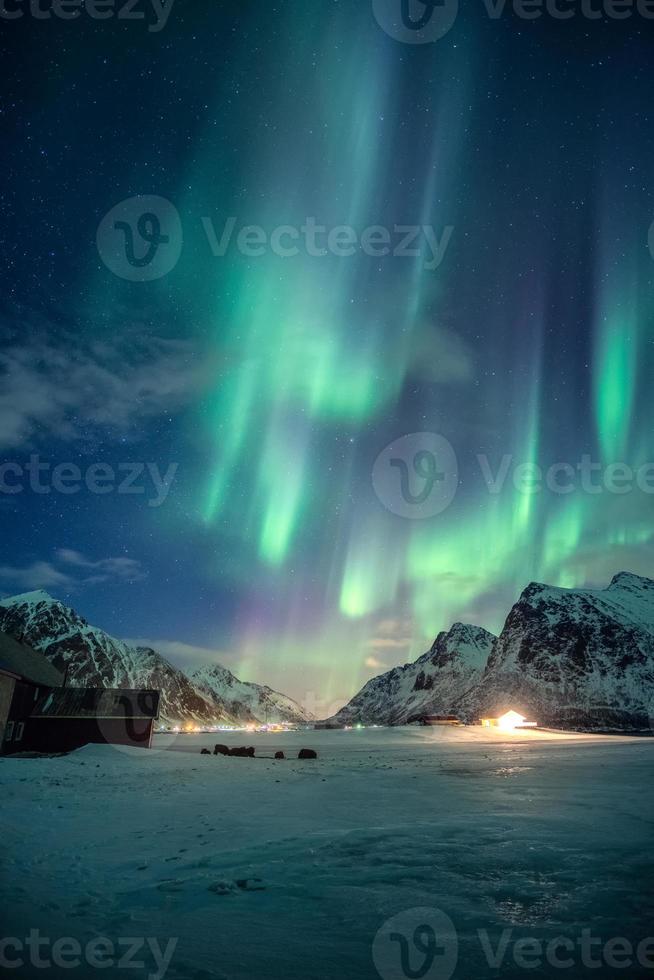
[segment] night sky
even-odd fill
[[[438,631],[461,619],[498,630],[518,592],[534,578],[560,586],[605,585],[618,569],[653,574],[654,497],[635,482],[628,492],[609,492],[601,481],[611,463],[638,470],[654,459],[652,432],[654,265],[647,238],[654,215],[654,20],[520,18],[509,9],[493,20],[480,0],[463,2],[452,28],[435,43],[405,44],[385,32],[364,0],[176,1],[162,30],[154,31],[151,5],[144,20],[1,20],[2,98],[0,445],[5,489],[34,454],[50,467],[70,462],[83,474],[100,462],[125,476],[127,464],[149,464],[174,476],[161,501],[146,469],[127,492],[37,492],[24,474],[22,493],[1,492],[0,594],[44,588],[116,636],[147,641],[181,666],[218,659],[245,679],[268,683],[326,712],[375,673],[423,653]],[[296,255],[241,254],[234,241],[244,226],[301,228],[310,218],[319,226],[388,229],[391,251],[401,238],[395,226],[427,226],[446,247],[436,269],[424,236],[420,255],[314,254],[300,241]],[[171,269],[125,264],[126,230],[135,205],[104,215],[140,194],[150,199],[144,211],[159,218]],[[556,471],[572,491],[525,493],[513,484],[515,465],[581,465],[585,455],[593,465],[593,493],[578,469]],[[207,227],[219,238],[228,218],[235,218],[234,239],[224,255],[213,255]],[[511,461],[500,493],[490,493],[483,475],[496,474],[506,456]],[[457,461],[435,449],[434,436],[449,441]],[[654,490],[654,471],[644,468],[640,483]]]

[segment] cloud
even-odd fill
[[[0,567],[0,581],[5,582],[10,588],[27,590],[50,589],[71,592],[90,585],[114,582],[131,582],[143,579],[145,574],[139,562],[125,557],[108,558],[94,561],[88,559],[80,553],[69,549],[58,549],[52,561],[37,560],[23,567],[5,565]]]
[[[59,570],[51,563],[46,561],[36,561],[22,568],[7,566],[0,566],[0,579],[17,588],[31,590],[37,589],[60,588],[69,590],[76,584],[74,578]]]
[[[413,641],[413,625],[410,619],[389,617],[378,621],[374,626],[372,634],[365,642],[368,653],[364,661],[366,667],[378,673],[387,671],[400,662],[405,663]]]
[[[367,646],[377,649],[392,649],[403,648],[411,644],[411,637],[395,637],[373,636],[367,642]]]
[[[136,581],[146,577],[139,562],[134,559],[123,557],[108,558],[95,561],[88,560],[79,552],[69,549],[57,549],[56,556],[60,562],[95,573],[84,581],[104,581],[108,579],[120,579],[130,581]]]
[[[366,645],[373,650],[402,649],[410,646],[413,639],[413,625],[410,620],[398,618],[388,618],[379,621],[375,626],[374,633],[367,641]]]
[[[0,449],[24,448],[44,437],[67,441],[134,437],[142,421],[173,411],[192,397],[206,383],[209,367],[205,358],[197,356],[188,342],[136,337],[128,336],[114,342],[99,342],[83,345],[78,338],[63,336],[57,339],[40,334],[12,342],[3,337],[3,348],[0,352]]]
[[[424,381],[440,383],[447,382],[461,383],[471,381],[474,373],[474,361],[471,349],[461,336],[449,329],[425,322],[418,330],[414,338],[412,351],[411,372],[413,376]]]

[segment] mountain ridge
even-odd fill
[[[241,681],[220,665],[214,665],[227,673],[249,694],[247,708],[239,712],[236,700],[231,711],[221,699],[197,686],[187,672],[175,666],[152,647],[134,646],[112,636],[100,628],[91,625],[74,609],[42,590],[36,590],[0,599],[0,629],[30,644],[66,675],[68,684],[75,686],[146,688],[160,690],[160,719],[165,723],[229,724],[265,720],[258,716],[257,693],[261,690],[264,703],[272,699],[268,694],[272,689]],[[297,704],[299,722],[306,719],[306,712]],[[271,692],[281,700],[296,705],[286,696]]]
[[[547,726],[590,729],[649,729],[654,703],[654,581],[628,572],[619,572],[605,589],[564,589],[533,582],[526,587],[510,611],[477,688],[457,702],[456,708],[466,716],[499,712],[512,706]]]
[[[448,705],[467,692],[480,677],[495,637],[484,628],[455,622],[450,630],[439,633],[430,649],[414,662],[396,667],[372,679],[338,712],[326,722],[336,724],[375,723],[382,724],[402,724],[421,714],[448,713]]]
[[[374,723],[402,724],[421,714],[454,714],[470,724],[482,716],[496,716],[509,709],[516,709],[544,726],[585,730],[650,730],[654,716],[654,580],[625,571],[615,574],[606,588],[566,589],[537,582],[529,582],[510,611],[497,638],[481,628],[455,622],[450,631],[440,633],[429,651],[412,663],[396,667],[368,681],[341,711],[327,720],[326,724]],[[477,652],[487,661],[470,660],[471,637],[483,638]]]
[[[205,664],[187,673],[194,686],[230,714],[246,720],[275,724],[284,722],[307,721],[314,720],[309,712],[291,698],[276,691],[266,685],[260,685],[239,680],[229,669],[219,664]]]

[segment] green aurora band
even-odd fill
[[[288,52],[284,78],[271,76],[265,111],[253,114],[252,134],[233,149],[248,177],[248,197],[230,194],[236,165],[217,138],[189,162],[180,212],[213,215],[219,227],[230,214],[269,230],[281,225],[301,226],[310,215],[320,224],[367,226],[419,223],[456,229],[443,263],[436,271],[425,271],[423,255],[414,258],[263,255],[252,259],[231,250],[219,263],[198,245],[188,285],[211,293],[208,361],[216,364],[211,391],[199,410],[207,463],[197,495],[197,520],[215,546],[214,574],[247,594],[234,635],[245,674],[261,671],[259,662],[274,653],[288,671],[300,670],[309,646],[326,699],[346,696],[381,663],[390,665],[421,653],[439,630],[462,618],[496,630],[520,590],[533,578],[564,586],[604,582],[621,567],[644,571],[653,537],[648,496],[519,491],[511,481],[514,465],[577,464],[585,452],[603,463],[644,463],[652,456],[649,432],[634,425],[652,355],[638,329],[652,306],[637,285],[642,274],[642,242],[637,242],[616,261],[598,258],[590,288],[596,300],[582,391],[553,346],[552,296],[563,309],[560,337],[570,329],[574,311],[538,273],[515,289],[522,246],[506,257],[471,259],[465,243],[472,218],[488,216],[487,189],[475,187],[476,155],[463,120],[472,92],[469,68],[476,50],[469,39],[462,52],[439,46],[437,69],[424,51],[411,70],[442,79],[442,92],[413,151],[413,178],[409,185],[393,158],[405,129],[396,105],[407,68],[393,42],[368,29],[344,31],[344,13],[333,9],[311,47],[296,43],[303,31],[302,15],[287,23]],[[385,445],[408,432],[437,431],[450,439],[459,457],[461,489],[448,511],[430,520],[406,520],[388,511],[372,492],[371,467]],[[501,493],[488,492],[477,457],[484,453],[495,473],[509,454],[511,467]],[[478,311],[472,294],[491,281]],[[549,258],[543,251],[530,257],[534,269]],[[223,558],[226,549],[242,556],[232,566]]]

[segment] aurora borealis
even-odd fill
[[[162,506],[152,507],[137,494],[0,494],[3,529],[0,589],[6,593],[44,587],[114,634],[149,641],[181,664],[218,658],[245,678],[270,684],[325,714],[375,673],[421,654],[439,631],[458,619],[498,630],[518,593],[532,578],[563,586],[604,585],[618,569],[653,574],[651,473],[654,271],[647,237],[654,217],[651,53],[654,29],[648,20],[523,21],[510,12],[491,20],[480,6],[466,5],[447,34],[433,44],[406,45],[383,33],[368,4],[354,1],[184,5],[178,0],[162,31],[150,34],[140,23],[19,21],[3,24],[6,180],[2,193],[4,245],[0,446],[4,460],[21,462],[35,451],[54,463],[156,461],[162,472],[176,462],[176,477]],[[177,209],[184,232],[179,262],[156,282],[130,281],[113,274],[97,253],[96,229],[110,209],[135,195],[159,195]],[[458,489],[450,507],[424,520],[398,516],[377,497],[371,480],[375,461],[389,444],[411,433],[436,433],[452,444],[458,465]],[[423,234],[418,255],[392,254],[406,226],[427,227],[445,248],[435,269]],[[557,466],[568,492],[518,490],[513,476]],[[641,472],[629,492],[609,492],[602,480],[613,463]],[[342,255],[324,246],[331,229],[354,228],[358,243]],[[240,229],[265,229],[261,254],[244,254],[235,244]],[[207,228],[219,239],[231,216],[236,224],[230,247],[218,255]],[[270,235],[282,226],[293,255],[270,249]],[[377,229],[376,255],[359,247],[364,229]],[[294,232],[308,225],[325,229],[313,245]],[[87,570],[120,559],[110,576]],[[505,480],[497,493],[488,488],[505,464]]]

